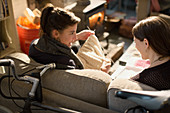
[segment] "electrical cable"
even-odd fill
[[[11,82],[11,89],[17,96],[22,98],[13,88],[13,84],[15,80],[14,78]],[[13,100],[13,101],[17,107],[21,108],[22,109],[24,108],[22,107],[15,102],[15,100]],[[23,101],[25,102],[24,99]]]
[[[18,97],[22,97],[13,89],[13,84],[15,80],[14,78],[11,82],[11,89]]]
[[[1,84],[2,80],[10,76],[10,77],[14,77],[11,75],[5,75],[7,76],[2,76],[0,79],[0,93],[3,97],[8,99],[12,99],[25,100],[27,98],[21,97],[22,98],[16,97],[12,97],[12,98],[5,95],[4,94],[2,91],[1,87],[2,85]]]
[[[8,84],[9,94],[12,99],[13,103],[18,107],[22,109],[22,107],[17,104],[13,98],[11,90],[12,85],[10,81],[10,76],[8,78]],[[8,75],[10,75],[10,67],[8,69]]]

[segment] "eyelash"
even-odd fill
[[[73,35],[75,33],[73,32],[70,34]]]

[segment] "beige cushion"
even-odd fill
[[[47,103],[53,106],[58,106],[71,109],[74,110],[81,111],[79,112],[86,113],[117,113],[113,111],[106,108],[102,107],[92,104],[85,102],[81,100],[77,99],[67,96],[63,95],[59,93],[55,92],[52,91],[47,89],[43,89],[44,101],[44,103]]]
[[[42,77],[42,84],[44,88],[60,93],[64,95],[68,96],[85,101],[90,103],[104,107],[108,106],[107,105],[107,91],[108,87],[112,80],[110,76],[107,74],[101,71],[95,70],[86,69],[82,70],[55,70],[57,69],[49,71]]]
[[[145,90],[154,91],[155,89],[146,85],[133,81],[126,79],[115,79],[115,81],[114,79],[110,85],[109,84],[108,93],[108,103],[109,109],[114,110],[119,112],[123,112],[127,109],[135,106],[137,105],[135,103],[128,100],[123,99],[116,97],[115,96],[115,91],[119,89],[124,89],[139,90]]]

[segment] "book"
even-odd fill
[[[126,78],[128,79],[136,75],[142,71],[150,66],[150,61],[148,60],[144,60],[140,58],[134,57],[132,57],[132,58],[128,60],[125,66],[119,66],[117,69],[111,76],[112,79],[121,78]]]

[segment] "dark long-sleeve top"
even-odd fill
[[[143,70],[142,72],[135,76],[131,78],[131,79],[147,85],[152,87],[158,90],[165,90],[170,89],[170,60],[166,62],[157,66]]]
[[[45,35],[39,39],[37,43],[35,42],[32,43],[29,50],[29,56],[37,62],[43,64],[55,63],[57,69],[83,69],[83,66],[79,59],[75,56],[77,55],[71,50],[72,49],[63,44],[59,42],[52,38]]]

